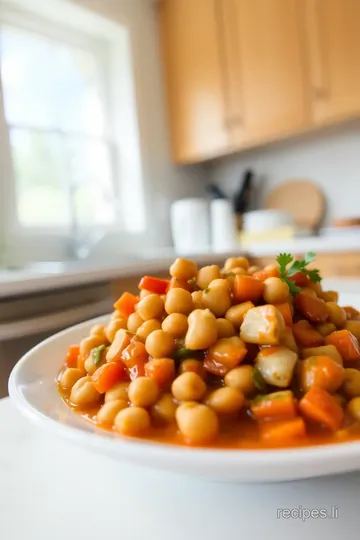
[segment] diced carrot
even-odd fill
[[[329,310],[325,302],[321,299],[315,296],[312,296],[306,293],[301,292],[295,296],[295,307],[308,319],[313,322],[317,323],[321,323],[327,320],[329,316]]]
[[[259,301],[264,291],[264,286],[263,282],[250,276],[240,275],[236,275],[234,281],[233,292],[236,303],[241,303],[251,301],[255,303]]]
[[[131,314],[135,312],[135,307],[138,302],[139,302],[139,298],[136,296],[128,292],[126,292],[122,294],[122,296],[115,302],[114,307],[114,309],[119,311],[124,317],[128,317]]]
[[[256,272],[252,275],[252,277],[261,281],[264,281],[270,277],[279,277],[279,270],[275,266],[271,266],[271,267],[266,268],[263,270]]]
[[[145,376],[145,364],[148,360],[149,357],[147,352],[143,343],[139,341],[134,341],[127,346],[124,350],[122,354],[122,361],[127,369],[131,381],[139,376]]]
[[[343,308],[347,316],[347,319],[350,320],[355,319],[359,316],[359,312],[354,308],[350,306],[345,306]]]
[[[292,328],[295,339],[298,345],[305,347],[319,346],[323,344],[324,338],[307,320],[301,320],[294,324]]]
[[[321,356],[311,356],[300,362],[299,366],[300,380],[300,384],[303,391],[307,391],[314,386],[318,386],[330,392],[336,392],[344,382],[345,374],[344,368],[328,356],[323,355]]]
[[[325,338],[325,343],[334,345],[338,350],[343,359],[344,362],[348,362],[355,361],[360,359],[360,348],[358,339],[352,334],[349,330],[343,329],[334,332]]]
[[[173,359],[169,358],[158,358],[151,360],[145,364],[145,374],[149,377],[154,378],[157,382],[160,388],[166,387],[174,380],[175,376],[175,364]]]
[[[106,392],[112,388],[112,386],[118,382],[127,380],[127,374],[124,365],[117,362],[110,362],[103,365],[96,370],[92,376],[92,379],[94,386],[99,393],[102,394]]]
[[[289,280],[293,281],[296,285],[300,287],[305,286],[309,283],[309,277],[303,272],[297,272],[292,276],[288,277]]]
[[[342,408],[334,397],[321,387],[314,386],[304,395],[299,404],[300,411],[305,418],[323,424],[328,428],[334,431],[338,430],[342,425],[344,417],[344,413]]]
[[[79,345],[72,345],[68,348],[65,363],[68,368],[74,368],[78,367],[78,360],[80,348]]]
[[[140,281],[138,285],[139,289],[143,289],[159,295],[165,294],[168,288],[169,284],[169,280],[162,279],[148,276],[144,276]]]
[[[291,308],[288,302],[287,302],[279,304],[275,304],[275,307],[279,310],[283,317],[286,326],[292,326],[293,323],[292,314]]]
[[[306,428],[304,420],[300,417],[280,422],[263,422],[261,426],[261,438],[265,441],[270,443],[273,442],[276,444],[285,441],[289,442],[293,439],[297,439],[306,435]]]
[[[186,290],[189,292],[193,292],[194,290],[194,286],[186,280],[172,277],[170,281],[168,282],[168,286],[166,292],[174,288],[181,288]]]
[[[288,390],[285,390],[261,396],[257,396],[252,402],[250,407],[251,411],[255,418],[263,420],[266,419],[277,419],[279,420],[292,418],[297,415],[296,402],[292,391]]]

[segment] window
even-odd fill
[[[109,80],[110,58],[107,44],[96,38],[83,37],[77,32],[72,34],[43,22],[41,28],[47,27],[45,32],[10,24],[1,25],[1,72],[5,117],[9,132],[14,178],[14,194],[17,222],[20,227],[31,229],[68,229],[75,223],[85,227],[110,225],[119,220],[115,201],[119,198],[116,177],[117,148],[112,139],[109,119],[112,115],[109,96]]]

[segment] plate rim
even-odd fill
[[[70,327],[47,338],[31,349],[17,362],[10,375],[8,385],[10,397],[21,413],[34,422],[50,432],[94,450],[101,450],[117,454],[120,457],[137,458],[144,457],[144,450],[149,460],[154,457],[161,460],[165,463],[182,463],[186,465],[193,465],[199,461],[206,467],[216,464],[216,469],[221,472],[227,470],[232,466],[239,467],[252,467],[263,466],[267,468],[284,465],[288,467],[297,466],[321,465],[325,467],[330,462],[355,458],[359,458],[360,469],[360,440],[304,447],[260,449],[235,449],[178,446],[174,444],[166,444],[145,439],[129,438],[120,435],[105,437],[101,428],[94,428],[93,432],[87,431],[52,418],[29,402],[21,391],[19,377],[26,364],[31,363],[33,356],[46,345],[61,340],[63,336],[68,336],[76,330],[87,329],[90,325],[106,320],[111,315],[103,315]],[[340,467],[341,472],[349,469],[345,467]],[[56,373],[54,373],[54,385],[56,380]],[[89,423],[84,418],[83,423]],[[281,477],[281,471],[277,476]],[[321,476],[315,472],[315,476]],[[57,394],[60,401],[61,396]]]

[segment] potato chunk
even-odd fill
[[[265,381],[267,383],[280,388],[285,388],[290,385],[295,365],[298,359],[298,355],[293,351],[285,347],[279,346],[263,348],[258,354],[256,358],[256,366],[259,370]]]
[[[280,334],[285,328],[284,320],[281,314],[273,305],[269,304],[253,308],[246,312],[240,331],[240,337],[244,342],[257,344],[260,345],[278,345],[280,340]]]

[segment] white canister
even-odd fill
[[[217,252],[231,251],[235,248],[237,243],[236,234],[235,218],[233,213],[233,209],[231,203],[228,199],[214,199],[210,205],[211,227],[212,249]]]
[[[171,223],[172,233],[175,250],[180,254],[194,254],[208,251],[210,246],[209,208],[207,199],[199,198],[188,198],[175,201],[171,207]]]

